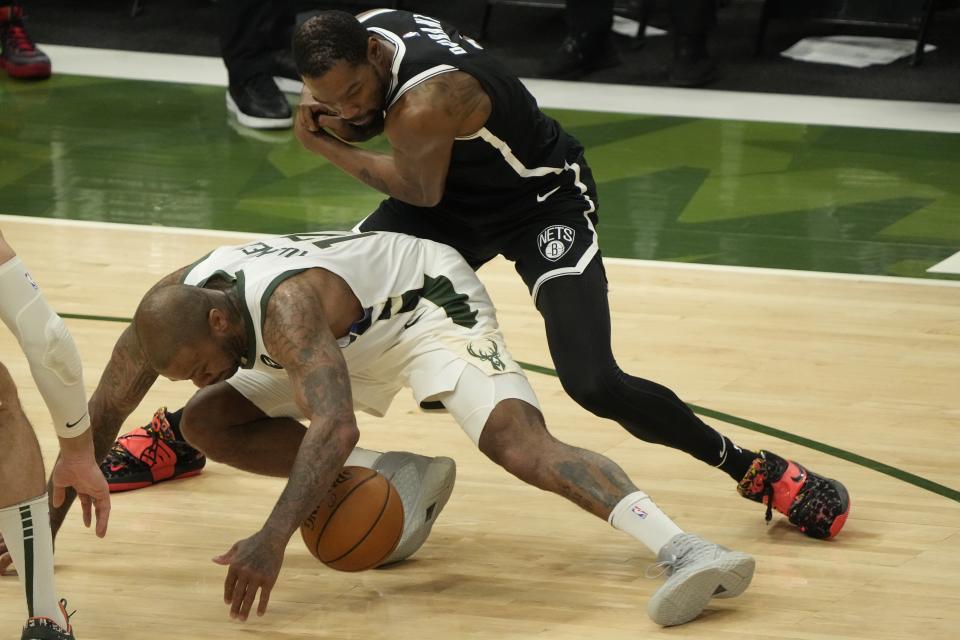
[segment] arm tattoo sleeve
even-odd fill
[[[355,444],[357,435],[348,374],[340,349],[328,326],[317,292],[312,286],[309,271],[285,281],[271,296],[264,325],[264,342],[271,354],[288,371],[297,403],[310,418],[310,427],[301,444],[288,481],[265,526],[277,544],[285,544],[290,536],[321,500]]]

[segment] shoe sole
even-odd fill
[[[3,68],[9,76],[19,79],[48,79],[51,75],[51,65],[47,64],[34,64],[20,65],[12,64],[0,59],[0,68]]]
[[[152,480],[146,481],[124,482],[112,483],[108,482],[108,488],[110,493],[116,493],[140,489],[164,482],[186,478],[195,476],[200,474],[203,468],[195,470],[189,471],[180,474],[176,474],[168,478],[156,481]]]
[[[421,498],[412,511],[416,514],[425,509],[430,509],[426,521],[417,529],[410,532],[406,539],[402,539],[395,550],[380,566],[386,566],[409,558],[421,548],[428,538],[434,524],[451,496],[455,484],[456,470],[455,462],[449,457],[436,457],[430,463],[421,481]]]
[[[228,112],[234,114],[240,124],[253,129],[283,129],[290,128],[293,123],[293,119],[292,115],[286,118],[260,118],[243,113],[239,108],[228,91],[226,93],[226,104]]]
[[[744,552],[726,552],[722,558],[717,561],[716,565],[720,573],[720,585],[712,596],[718,598],[731,598],[739,596],[747,589],[751,582],[754,574],[756,564],[754,558]]]
[[[672,575],[651,597],[647,606],[648,615],[656,623],[662,626],[673,626],[686,623],[700,615],[721,583],[721,571],[715,566],[703,566],[687,573],[679,572]]]

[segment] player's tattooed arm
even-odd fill
[[[135,327],[131,322],[120,336],[89,403],[90,415],[94,430],[95,454],[99,460],[104,456],[112,445],[124,421],[136,408],[157,379],[158,374],[150,364],[142,351]],[[150,291],[181,282],[188,269],[184,267],[164,277],[153,286]]]
[[[102,459],[112,445],[124,421],[137,407],[156,379],[158,374],[149,364],[142,352],[134,325],[130,323],[122,333],[115,346],[95,391],[89,400],[89,410],[94,431],[95,455],[98,460]]]
[[[349,376],[344,359],[326,318],[314,272],[306,271],[285,281],[273,293],[268,304],[263,333],[264,344],[273,359],[284,366],[290,378],[295,400],[306,415],[310,417],[310,426],[301,444],[290,474],[288,482],[267,522],[265,529],[270,539],[283,545],[322,499],[357,441],[359,435],[353,410]]]
[[[138,406],[155,381],[158,375],[147,361],[141,349],[134,326],[130,324],[125,328],[114,347],[113,351],[94,392],[90,397],[88,404],[94,448],[94,457],[98,461],[102,460],[114,443],[125,420]],[[64,503],[59,507],[51,507],[51,524],[54,534],[62,523],[75,497],[73,490],[68,488]],[[187,270],[186,266],[161,279],[151,290],[164,286],[181,282]]]

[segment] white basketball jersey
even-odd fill
[[[412,319],[410,313],[426,302],[432,316],[467,334],[483,335],[496,330],[496,322],[491,304],[482,285],[460,256],[453,249],[441,244],[398,233],[322,231],[269,237],[241,245],[220,247],[190,267],[183,284],[203,286],[217,274],[235,282],[245,304],[242,310],[248,331],[248,352],[242,360],[242,367],[276,371],[282,367],[269,355],[263,343],[262,331],[268,300],[278,285],[288,278],[311,268],[323,268],[336,274],[346,282],[360,301],[365,314],[352,326],[349,335],[337,337],[352,374],[383,361],[384,354],[404,331],[412,335],[427,327],[412,327],[420,318]]]

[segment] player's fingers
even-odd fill
[[[234,619],[238,618],[240,614],[240,609],[247,591],[249,589],[253,587],[248,584],[248,580],[245,576],[241,576],[238,580],[232,595],[230,605],[231,603],[230,617]]]
[[[239,610],[239,616],[240,620],[245,621],[247,620],[249,613],[257,594],[259,583],[257,580],[252,580],[248,585]]]
[[[262,587],[257,614],[259,616],[263,616],[266,612],[269,601],[270,596],[272,589],[272,585],[265,585]]]
[[[224,593],[223,598],[225,604],[231,604],[238,579],[238,574],[235,568],[231,566],[228,571],[224,584]]]
[[[101,538],[106,535],[111,507],[109,493],[98,496],[95,500],[96,526],[96,535]]]
[[[59,507],[62,505],[65,498],[65,487],[55,484],[53,485],[52,505],[55,507]]]
[[[318,127],[312,109],[307,106],[301,105],[298,111],[298,117],[303,127],[309,131],[313,132],[317,131]]]
[[[82,518],[85,527],[89,528],[92,520],[92,500],[90,496],[86,494],[79,494],[79,498],[82,506]]]

